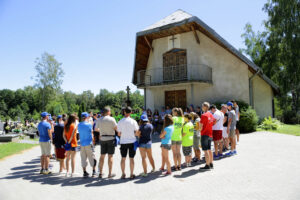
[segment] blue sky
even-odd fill
[[[6,88],[15,90],[35,83],[31,78],[35,75],[34,60],[44,52],[54,54],[57,60],[62,63],[65,74],[64,81],[62,85],[63,90],[79,93],[86,90],[90,90],[97,94],[102,87],[112,91],[124,90],[128,84],[134,91],[136,87],[131,84],[133,66],[135,42],[135,34],[139,31],[177,10],[181,9],[193,15],[197,16],[212,28],[236,48],[244,48],[241,36],[244,27],[247,22],[252,23],[254,31],[263,30],[262,21],[268,17],[262,10],[265,1],[259,0],[229,0],[225,1],[215,0],[206,1],[202,0],[154,0],[150,1],[136,0],[127,1],[121,0],[104,1],[80,0],[0,0],[0,89]]]

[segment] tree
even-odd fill
[[[39,88],[41,92],[42,106],[43,111],[48,102],[54,99],[55,99],[57,93],[60,89],[60,87],[63,81],[64,72],[61,66],[62,64],[57,61],[54,57],[54,55],[51,55],[45,52],[41,56],[41,57],[36,59],[36,64],[35,68],[37,73],[35,77],[35,82],[36,80],[35,86]]]
[[[280,77],[279,82],[284,93],[291,93],[292,97],[292,109],[297,113],[299,109],[300,87],[300,0],[269,0],[264,7],[264,11],[268,13],[269,18],[265,25],[270,31],[269,42],[268,40],[270,46],[278,49],[280,62],[282,64],[280,72]],[[278,41],[271,40],[276,37]]]
[[[248,54],[257,65],[261,66],[265,74],[268,76],[280,86],[280,95],[278,99],[281,107],[288,107],[290,98],[292,106],[291,109],[295,114],[299,111],[300,103],[299,105],[300,97],[300,0],[268,0],[263,9],[268,15],[268,19],[264,22],[265,28],[265,32],[254,34],[250,25],[246,24],[245,32],[242,36],[246,46],[248,48],[242,51]]]

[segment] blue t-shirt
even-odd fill
[[[52,129],[51,128],[51,127],[50,123],[46,121],[43,121],[39,123],[37,129],[38,127],[38,131],[40,136],[39,141],[42,142],[49,142],[50,140],[50,138],[48,134],[48,130]]]
[[[173,133],[174,129],[174,127],[175,126],[171,125],[166,127],[165,126],[164,131],[166,131],[166,134],[164,138],[162,139],[161,140],[161,144],[171,144],[171,137]]]
[[[78,126],[78,130],[80,138],[80,142],[81,146],[87,146],[92,144],[92,125],[90,123],[86,122],[80,122]]]

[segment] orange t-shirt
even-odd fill
[[[68,132],[65,127],[65,130],[64,128],[65,134],[67,141],[69,141],[72,135],[73,131],[75,127],[75,123],[74,123],[70,125],[69,131]],[[78,146],[77,141],[77,136],[76,138],[77,130],[75,130],[73,138],[71,142],[71,146],[73,147],[77,147]]]

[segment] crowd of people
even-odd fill
[[[105,107],[102,111],[101,115],[84,112],[81,115],[81,123],[75,114],[68,115],[60,115],[53,117],[47,112],[41,113],[42,121],[38,124],[39,140],[41,151],[41,167],[40,174],[50,174],[49,165],[51,154],[52,143],[55,150],[55,156],[59,163],[59,173],[65,173],[65,176],[74,176],[77,151],[80,151],[81,162],[83,177],[89,177],[90,175],[87,171],[88,161],[92,169],[92,176],[95,177],[103,178],[103,169],[105,157],[108,156],[108,179],[116,176],[112,171],[115,148],[120,144],[122,180],[126,178],[125,169],[125,163],[128,154],[130,162],[130,179],[135,179],[134,168],[135,164],[134,159],[138,148],[142,159],[143,172],[139,175],[143,177],[148,176],[147,165],[147,158],[152,168],[151,173],[157,171],[152,152],[152,140],[153,134],[157,134],[161,140],[161,165],[159,169],[165,175],[169,175],[174,171],[180,171],[182,167],[190,167],[194,163],[200,162],[203,158],[201,156],[201,148],[204,153],[205,165],[199,168],[199,170],[209,170],[214,169],[213,160],[226,156],[232,156],[237,154],[236,147],[236,140],[239,140],[239,132],[237,128],[237,123],[239,120],[239,107],[235,101],[231,101],[221,105],[221,111],[214,105],[204,102],[201,107],[194,109],[193,105],[183,111],[181,108],[169,108],[168,106],[160,112],[156,110],[152,113],[150,109],[146,110],[139,114],[137,110],[134,113],[131,108],[127,107],[122,110],[121,114],[115,112],[113,118],[110,107]],[[98,166],[94,151],[94,146],[100,143],[100,156]],[[173,165],[172,168],[169,154],[172,150],[173,158]],[[182,165],[181,151],[185,161]],[[211,148],[212,142],[214,143],[214,153]],[[228,151],[226,154],[222,151]],[[95,172],[98,167],[98,173]]]

